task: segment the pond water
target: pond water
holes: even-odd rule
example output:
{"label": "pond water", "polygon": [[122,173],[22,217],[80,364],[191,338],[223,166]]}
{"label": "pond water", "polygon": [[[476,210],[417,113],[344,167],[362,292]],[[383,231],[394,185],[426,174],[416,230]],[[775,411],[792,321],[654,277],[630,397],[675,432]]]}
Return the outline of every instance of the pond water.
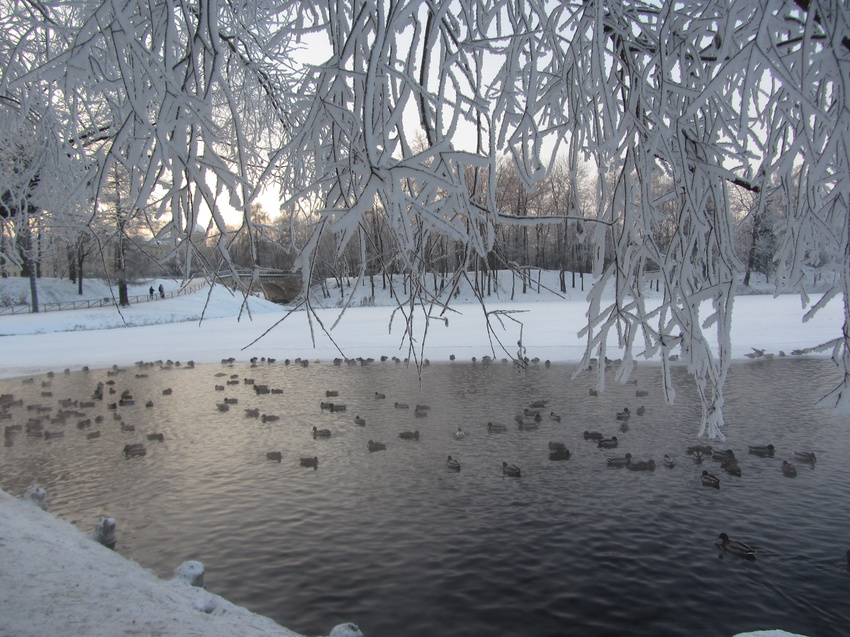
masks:
{"label": "pond water", "polygon": [[[728,635],[747,630],[779,628],[812,636],[846,635],[850,621],[850,575],[842,558],[850,545],[850,468],[846,417],[811,405],[839,379],[835,367],[825,360],[772,360],[735,366],[729,376],[726,416],[728,441],[717,446],[734,449],[743,475],[731,476],[709,458],[697,465],[685,451],[696,442],[700,410],[685,370],[676,371],[677,404],[665,407],[658,386],[660,369],[647,366],[635,370],[637,385],[609,382],[602,397],[590,397],[591,374],[571,381],[572,366],[538,366],[519,374],[510,364],[439,364],[416,371],[390,361],[355,366],[274,364],[129,368],[0,381],[0,392],[24,401],[1,409],[9,415],[0,424],[23,424],[41,414],[55,419],[62,399],[89,401],[98,382],[106,382],[104,398],[45,428],[65,430],[64,436],[47,440],[21,431],[4,437],[0,486],[16,496],[34,481],[47,489],[51,511],[89,531],[101,514],[118,519],[118,551],[165,577],[184,559],[203,561],[209,589],[302,633],[314,636],[343,621],[355,621],[368,637],[519,635]],[[715,538],[721,531],[750,543],[758,554],[754,563],[718,551]],[[533,400],[548,400],[537,430],[520,429],[512,418]],[[605,459],[629,453],[637,460],[655,459],[652,473],[609,468]],[[583,438],[585,429],[619,437],[619,448],[606,450]],[[562,441],[572,453],[567,461],[550,461],[548,441]],[[749,455],[746,447],[770,443],[777,449],[773,459]],[[126,458],[121,450],[130,443],[144,443],[146,456]],[[700,475],[706,469],[720,478],[720,489],[701,486]],[[818,459],[814,466],[794,460],[794,450],[814,451]],[[614,415],[626,405],[633,411],[625,432]],[[797,463],[797,478],[786,478],[780,470],[783,459]],[[519,465],[521,478],[503,476],[502,462]],[[129,389],[135,404],[109,409]],[[319,457],[318,469],[300,466],[300,457]],[[319,408],[322,401],[346,404],[345,412]],[[387,450],[369,453],[368,440],[385,442]],[[448,454],[461,462],[459,473],[445,467]],[[507,425],[503,433],[488,433],[487,421]],[[330,438],[313,438],[313,427],[331,430]],[[419,440],[399,439],[399,432],[418,430]],[[415,404],[429,404],[428,416],[416,417]],[[102,422],[78,429],[79,420],[103,418]],[[660,463],[666,453],[677,462],[671,470]],[[248,417],[246,408],[280,420]],[[268,451],[280,451],[281,463],[266,459]],[[163,433],[164,441],[146,440],[149,433]],[[269,394],[257,394],[255,385],[268,385]],[[459,441],[453,434],[460,425],[467,435]],[[221,412],[225,398],[238,401]]]}

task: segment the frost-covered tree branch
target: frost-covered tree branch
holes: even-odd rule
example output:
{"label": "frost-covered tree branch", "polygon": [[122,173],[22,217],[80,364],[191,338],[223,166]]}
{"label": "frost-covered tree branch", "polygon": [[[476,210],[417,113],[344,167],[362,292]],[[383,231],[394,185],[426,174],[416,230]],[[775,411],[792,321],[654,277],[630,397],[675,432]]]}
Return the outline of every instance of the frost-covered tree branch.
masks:
{"label": "frost-covered tree branch", "polygon": [[[814,271],[834,273],[834,283],[811,312],[833,297],[843,297],[847,324],[834,352],[846,371],[843,383],[823,401],[850,408],[850,292],[848,288],[850,177],[848,90],[850,26],[841,0],[685,1],[593,0],[550,3],[521,0],[349,0],[345,2],[136,0],[126,3],[45,1],[35,5],[2,0],[9,10],[0,41],[5,70],[0,78],[0,96],[18,99],[39,91],[48,96],[38,108],[52,112],[59,138],[81,155],[96,200],[113,163],[135,168],[131,191],[139,207],[154,205],[178,238],[208,209],[224,237],[224,209],[241,210],[247,238],[255,236],[251,204],[262,188],[278,187],[285,212],[313,211],[313,235],[298,246],[306,296],[328,236],[341,256],[350,245],[359,247],[365,270],[375,210],[382,218],[381,267],[391,263],[409,277],[403,315],[414,318],[413,306],[430,304],[425,278],[432,266],[426,254],[436,246],[460,245],[459,270],[491,262],[499,226],[579,219],[592,235],[595,284],[589,298],[586,361],[606,355],[609,339],[623,352],[618,379],[624,381],[640,356],[661,358],[667,399],[674,400],[667,358],[675,349],[687,363],[703,399],[702,433],[722,437],[723,387],[729,366],[731,312],[738,275],[745,269],[734,251],[731,189],[744,186],[754,195],[754,216],[773,198],[782,198],[788,211],[774,230],[780,239],[775,267],[781,287],[805,294],[804,281]],[[533,192],[560,156],[574,177],[590,163],[597,168],[593,213],[585,213],[573,194],[570,209],[519,218],[498,205],[497,167],[508,156],[523,186]],[[663,298],[649,302],[641,285],[647,269],[664,283]],[[225,241],[218,246],[224,263],[232,264]]]}

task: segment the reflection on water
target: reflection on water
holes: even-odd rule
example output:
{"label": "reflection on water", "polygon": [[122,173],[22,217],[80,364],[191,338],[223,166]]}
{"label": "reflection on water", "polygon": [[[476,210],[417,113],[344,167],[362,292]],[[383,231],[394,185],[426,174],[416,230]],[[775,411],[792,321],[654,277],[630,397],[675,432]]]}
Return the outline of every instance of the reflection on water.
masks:
{"label": "reflection on water", "polygon": [[[644,366],[635,373],[639,385],[610,383],[602,397],[590,397],[591,377],[570,380],[570,366],[535,367],[520,375],[510,365],[434,364],[421,375],[392,362],[353,366],[276,364],[129,369],[109,375],[104,371],[1,381],[0,391],[24,402],[7,408],[6,426],[48,414],[55,422],[43,426],[66,434],[49,440],[21,431],[5,437],[0,485],[16,495],[34,481],[48,489],[50,510],[89,531],[101,514],[118,518],[118,551],[165,576],[184,559],[198,559],[206,565],[208,588],[305,634],[319,634],[340,621],[356,621],[369,637],[520,635],[730,635],[740,631],[774,627],[810,635],[842,635],[850,623],[850,577],[841,560],[850,543],[850,512],[844,503],[849,478],[846,418],[810,405],[838,380],[834,366],[824,361],[784,360],[737,366],[730,372],[726,413],[728,446],[736,452],[743,476],[729,476],[711,459],[698,466],[684,451],[695,439],[700,411],[684,372],[677,374],[678,404],[665,407],[658,391],[659,369]],[[720,555],[714,544],[719,532],[748,541],[759,554],[755,563]],[[607,468],[605,459],[629,453],[637,460],[654,459],[658,466],[653,473]],[[114,381],[93,408],[68,407],[64,424],[57,417],[59,399],[89,400],[98,382]],[[548,400],[536,429],[518,427],[513,418],[536,399]],[[817,453],[816,466],[797,463],[798,477],[785,479],[779,467],[801,448]],[[619,448],[605,451],[583,438],[585,429],[619,437]],[[548,441],[563,441],[572,453],[568,461],[550,461]],[[777,448],[774,459],[748,455],[746,446],[771,443]],[[127,459],[120,450],[128,443],[145,443],[146,456]],[[720,490],[700,486],[703,468],[721,477]],[[504,461],[520,466],[522,478],[504,477]],[[624,428],[614,415],[627,405],[633,414]],[[300,466],[300,457],[319,457],[318,470]],[[109,409],[129,389],[134,404]],[[447,455],[460,459],[461,472],[446,469]],[[507,425],[503,433],[487,433],[487,421]],[[369,439],[387,444],[386,451],[368,452]],[[400,440],[399,432],[419,430],[420,440]],[[330,429],[331,438],[313,438],[313,427]],[[345,410],[320,409],[321,401],[347,405]],[[673,470],[660,465],[664,453],[677,460]],[[280,463],[265,458],[268,451],[281,451]],[[430,406],[425,416],[416,416],[417,403]],[[467,435],[460,441],[453,434],[460,425]],[[164,441],[146,439],[150,433],[163,433]],[[245,415],[253,408],[267,419]]]}

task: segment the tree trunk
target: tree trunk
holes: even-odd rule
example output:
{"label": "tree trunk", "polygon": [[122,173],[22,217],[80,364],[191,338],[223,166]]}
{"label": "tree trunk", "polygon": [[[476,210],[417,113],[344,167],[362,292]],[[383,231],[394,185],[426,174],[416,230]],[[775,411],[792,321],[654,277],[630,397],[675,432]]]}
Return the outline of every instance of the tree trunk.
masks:
{"label": "tree trunk", "polygon": [[123,307],[129,307],[130,303],[128,293],[128,286],[126,280],[122,278],[118,280],[119,296],[119,305]]}
{"label": "tree trunk", "polygon": [[83,264],[85,255],[82,248],[82,245],[79,245],[77,249],[77,276],[78,294],[81,295],[83,294]]}
{"label": "tree trunk", "polygon": [[29,272],[29,277],[31,297],[31,307],[33,313],[39,313],[39,307],[37,289],[36,275],[35,268],[34,269],[30,263]]}

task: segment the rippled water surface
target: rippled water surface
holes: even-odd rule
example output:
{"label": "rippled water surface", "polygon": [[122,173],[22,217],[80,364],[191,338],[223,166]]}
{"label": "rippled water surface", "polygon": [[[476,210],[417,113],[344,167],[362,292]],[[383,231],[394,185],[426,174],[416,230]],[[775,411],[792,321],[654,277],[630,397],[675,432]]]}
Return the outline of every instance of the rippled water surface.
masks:
{"label": "rippled water surface", "polygon": [[[47,429],[66,431],[63,437],[47,440],[20,432],[5,436],[0,483],[7,492],[18,494],[34,481],[48,489],[50,510],[89,531],[101,514],[118,519],[118,551],[165,576],[184,559],[198,559],[206,565],[208,588],[300,632],[314,636],[343,621],[357,622],[368,637],[519,635],[727,635],[760,628],[780,628],[813,636],[846,635],[850,626],[850,576],[842,559],[850,544],[848,419],[811,404],[839,379],[834,366],[824,361],[780,360],[733,367],[728,382],[726,444],[738,456],[743,476],[730,476],[711,460],[696,465],[684,451],[696,441],[700,410],[684,370],[677,374],[677,404],[664,407],[657,368],[638,368],[636,385],[616,385],[611,374],[604,396],[590,397],[590,375],[570,380],[571,366],[534,367],[519,375],[511,365],[449,364],[425,367],[420,381],[415,371],[390,362],[359,366],[276,364],[128,369],[108,375],[106,370],[0,381],[0,391],[23,399],[0,424],[25,424],[41,403],[55,419],[60,398],[88,400],[99,380],[118,391]],[[754,563],[719,554],[714,541],[720,531],[751,543],[759,555]],[[512,418],[535,399],[548,399],[538,430],[519,430]],[[658,463],[654,473],[607,468],[606,458],[626,454]],[[797,462],[798,477],[785,478],[779,467],[800,448],[817,452],[815,466]],[[586,429],[619,436],[620,448],[604,451],[582,437]],[[645,416],[632,416],[624,433],[614,415],[620,408],[646,406]],[[563,441],[572,452],[568,461],[550,461],[547,442]],[[746,446],[771,443],[778,449],[773,459],[748,455]],[[145,443],[145,457],[124,459],[121,451],[126,443]],[[720,490],[702,487],[699,477],[704,468],[721,477]],[[108,409],[126,388],[132,392],[134,405]],[[502,461],[518,464],[522,478],[503,477]],[[248,407],[281,419],[273,422],[245,416]],[[299,466],[301,456],[319,457],[318,470]],[[506,433],[488,434],[487,421],[507,424]],[[246,378],[282,393],[257,394]],[[321,401],[347,404],[346,411],[321,410]],[[449,453],[462,463],[459,474],[446,470]],[[103,422],[78,430],[76,422],[99,415]],[[313,439],[312,427],[331,429],[330,439]],[[386,451],[368,452],[369,439],[386,443]],[[419,441],[398,438],[405,430],[419,430]],[[427,417],[415,417],[416,403],[430,405]],[[660,465],[664,453],[678,461],[672,470]],[[216,407],[226,398],[239,400],[224,413]],[[136,429],[122,432],[113,412]],[[281,451],[281,463],[266,460],[267,451]],[[164,433],[164,442],[145,440],[153,431]],[[460,425],[467,435],[460,441],[452,435]],[[89,440],[85,434],[97,428],[102,437]],[[546,417],[551,410],[561,414],[560,423]],[[394,409],[394,402],[410,403],[409,410]]]}

